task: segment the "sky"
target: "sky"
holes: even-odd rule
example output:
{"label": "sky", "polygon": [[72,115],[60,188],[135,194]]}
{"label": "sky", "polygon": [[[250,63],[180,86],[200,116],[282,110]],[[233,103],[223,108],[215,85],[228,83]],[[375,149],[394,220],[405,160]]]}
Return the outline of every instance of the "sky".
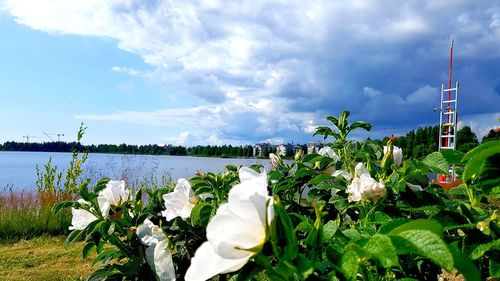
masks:
{"label": "sky", "polygon": [[73,141],[82,121],[87,128],[83,143],[204,145],[305,142],[321,139],[312,135],[317,125],[327,125],[326,116],[337,115],[345,109],[352,111],[350,119],[370,122],[374,126],[370,133],[358,132],[353,138],[381,138],[392,135],[402,135],[421,126],[437,125],[440,115],[433,109],[439,105],[441,84],[447,82],[450,36],[455,39],[453,79],[459,81],[459,126],[469,125],[480,138],[492,128],[500,126],[500,2],[483,0],[402,1],[390,0],[233,1],[75,0],[0,0],[0,141],[24,141],[23,136],[31,135],[30,141],[42,142],[57,138],[56,134],[65,134],[60,140]]}

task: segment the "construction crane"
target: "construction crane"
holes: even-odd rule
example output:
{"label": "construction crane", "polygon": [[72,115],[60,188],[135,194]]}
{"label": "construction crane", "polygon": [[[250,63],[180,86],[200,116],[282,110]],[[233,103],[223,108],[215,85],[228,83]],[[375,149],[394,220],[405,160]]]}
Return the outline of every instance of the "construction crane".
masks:
{"label": "construction crane", "polygon": [[56,133],[51,134],[44,132],[43,132],[53,143],[54,141],[54,140],[51,136],[51,135],[53,136],[57,136],[57,141],[60,142],[60,137],[65,135],[63,133],[59,133],[55,134]]}
{"label": "construction crane", "polygon": [[25,138],[27,143],[29,143],[29,140],[32,138],[40,138],[42,137],[32,136],[28,134],[25,136],[21,136],[24,138]]}

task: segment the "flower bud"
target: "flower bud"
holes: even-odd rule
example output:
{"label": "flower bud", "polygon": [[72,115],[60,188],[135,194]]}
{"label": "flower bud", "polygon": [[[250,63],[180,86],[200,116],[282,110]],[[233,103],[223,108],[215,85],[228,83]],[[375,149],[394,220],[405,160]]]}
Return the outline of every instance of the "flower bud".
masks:
{"label": "flower bud", "polygon": [[294,159],[296,160],[294,161],[298,161],[302,159],[303,155],[304,154],[302,149],[300,149],[296,151]]}
{"label": "flower bud", "polygon": [[273,153],[270,153],[269,156],[269,158],[271,162],[273,168],[277,168],[282,165],[282,161],[281,157]]}

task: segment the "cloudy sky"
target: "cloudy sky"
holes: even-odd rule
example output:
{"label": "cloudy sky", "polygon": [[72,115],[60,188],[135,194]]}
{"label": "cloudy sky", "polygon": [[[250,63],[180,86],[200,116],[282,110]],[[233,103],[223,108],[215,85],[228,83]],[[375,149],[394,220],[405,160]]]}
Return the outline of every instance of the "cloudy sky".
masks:
{"label": "cloudy sky", "polygon": [[[344,109],[350,109],[352,120],[364,120],[373,123],[372,138],[402,134],[419,126],[436,124],[440,116],[432,110],[439,105],[440,84],[447,82],[450,35],[455,38],[454,79],[460,81],[459,118],[462,124],[471,125],[480,137],[493,127],[499,127],[500,109],[500,2],[495,0],[463,1],[399,1],[395,0],[311,1],[164,1],[142,0],[131,1],[75,0],[0,0],[0,142],[11,140],[22,141],[25,134],[33,135],[32,141],[48,141],[44,133],[66,133],[64,140],[72,140],[81,121],[88,127],[84,143],[107,143],[238,144],[262,142],[308,142],[316,125],[323,125],[325,116],[337,115]],[[358,139],[368,136],[360,133]]]}

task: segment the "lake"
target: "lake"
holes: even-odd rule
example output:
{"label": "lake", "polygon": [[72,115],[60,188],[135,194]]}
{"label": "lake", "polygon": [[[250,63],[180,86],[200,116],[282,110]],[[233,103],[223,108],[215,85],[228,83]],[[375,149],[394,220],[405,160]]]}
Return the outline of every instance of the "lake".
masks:
{"label": "lake", "polygon": [[[151,155],[98,154],[92,153],[83,166],[85,178],[89,178],[95,181],[101,178],[106,177],[113,179],[126,179],[130,182],[149,180],[153,177],[159,179],[163,176],[170,176],[174,181],[182,177],[187,178],[192,177],[197,171],[208,172],[223,172],[227,164],[248,166],[254,164],[263,164],[268,171],[271,165],[268,159],[217,158],[181,156]],[[9,187],[15,190],[31,190],[36,188],[35,183],[37,179],[35,166],[39,165],[41,169],[52,158],[52,165],[57,165],[59,171],[67,169],[72,158],[72,153],[42,152],[10,152],[0,151],[0,193]]]}

